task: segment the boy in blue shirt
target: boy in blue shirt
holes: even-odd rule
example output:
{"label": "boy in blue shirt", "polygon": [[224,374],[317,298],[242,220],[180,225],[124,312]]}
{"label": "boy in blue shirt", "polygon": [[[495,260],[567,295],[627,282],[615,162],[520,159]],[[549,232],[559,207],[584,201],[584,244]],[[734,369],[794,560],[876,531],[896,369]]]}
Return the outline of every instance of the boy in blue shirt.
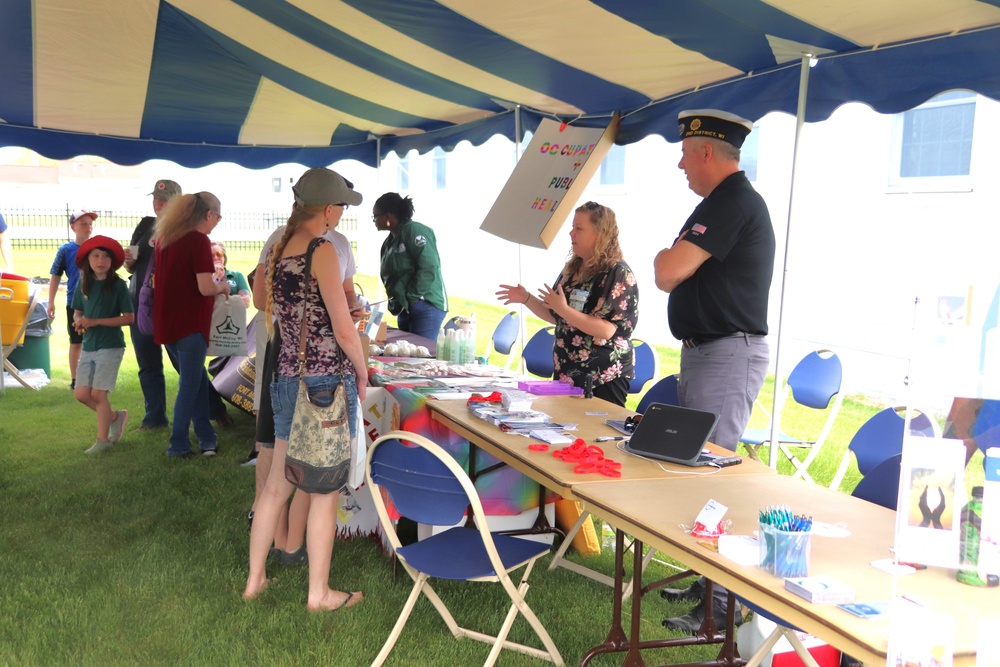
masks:
{"label": "boy in blue shirt", "polygon": [[70,389],[75,389],[77,368],[82,348],[83,336],[75,330],[73,319],[74,313],[72,303],[79,279],[79,271],[76,261],[77,252],[81,244],[91,237],[93,230],[93,224],[99,214],[79,209],[70,215],[69,224],[75,235],[75,239],[61,246],[58,250],[50,271],[50,278],[48,304],[48,319],[55,319],[55,299],[63,273],[67,276],[66,324],[70,342],[69,353],[69,362],[71,374]]}

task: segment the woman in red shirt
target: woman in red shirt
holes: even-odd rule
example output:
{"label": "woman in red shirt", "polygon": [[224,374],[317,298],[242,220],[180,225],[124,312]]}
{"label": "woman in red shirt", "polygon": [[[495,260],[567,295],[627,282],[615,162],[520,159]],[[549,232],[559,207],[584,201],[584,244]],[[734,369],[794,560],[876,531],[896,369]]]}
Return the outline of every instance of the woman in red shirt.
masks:
{"label": "woman in red shirt", "polygon": [[209,236],[221,219],[221,205],[217,197],[206,191],[194,194],[174,196],[157,221],[153,238],[155,248],[154,341],[164,345],[179,365],[179,385],[174,407],[173,423],[167,455],[171,457],[188,458],[194,456],[188,431],[193,423],[202,456],[213,456],[217,448],[216,434],[209,420],[208,397],[209,380],[205,367],[206,352],[215,295],[228,294],[230,287],[227,282],[216,282],[214,264]]}

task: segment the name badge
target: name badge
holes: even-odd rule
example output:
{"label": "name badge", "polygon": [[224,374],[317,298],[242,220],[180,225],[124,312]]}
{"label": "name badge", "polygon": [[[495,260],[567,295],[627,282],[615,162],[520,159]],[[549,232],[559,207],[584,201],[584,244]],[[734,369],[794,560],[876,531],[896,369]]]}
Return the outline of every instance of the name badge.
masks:
{"label": "name badge", "polygon": [[582,311],[589,296],[590,291],[574,288],[569,294],[568,303],[574,309],[578,311]]}

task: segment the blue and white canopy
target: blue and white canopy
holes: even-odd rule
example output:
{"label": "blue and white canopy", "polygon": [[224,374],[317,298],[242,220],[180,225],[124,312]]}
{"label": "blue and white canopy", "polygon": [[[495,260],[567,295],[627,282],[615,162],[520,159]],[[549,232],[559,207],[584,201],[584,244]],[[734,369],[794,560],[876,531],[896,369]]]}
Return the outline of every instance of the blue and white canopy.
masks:
{"label": "blue and white canopy", "polygon": [[629,143],[655,133],[675,141],[679,109],[718,107],[754,120],[773,110],[795,113],[802,52],[814,54],[819,60],[811,72],[806,120],[823,120],[841,103],[861,100],[881,112],[896,112],[918,105],[943,90],[961,87],[1000,99],[1000,0],[503,0],[0,0],[0,145],[25,146],[54,159],[94,153],[125,165],[162,157],[192,168],[224,160],[257,168],[287,161],[322,166],[347,157],[372,165],[389,152],[451,147],[464,139],[479,144],[498,132],[514,137],[514,107],[520,107],[523,126],[531,130],[545,115],[569,122],[602,124],[617,110],[624,116],[618,143]]}

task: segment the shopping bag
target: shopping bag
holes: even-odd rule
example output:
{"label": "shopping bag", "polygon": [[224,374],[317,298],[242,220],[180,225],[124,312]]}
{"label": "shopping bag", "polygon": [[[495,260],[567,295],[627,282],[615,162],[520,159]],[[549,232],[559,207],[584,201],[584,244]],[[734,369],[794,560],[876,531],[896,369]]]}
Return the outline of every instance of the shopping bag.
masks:
{"label": "shopping bag", "polygon": [[139,288],[138,299],[138,306],[136,314],[136,323],[140,332],[145,335],[150,336],[154,335],[153,315],[154,307],[154,272],[155,256],[150,258],[145,275]]}
{"label": "shopping bag", "polygon": [[246,306],[242,298],[238,295],[224,296],[220,295],[215,297],[208,343],[207,356],[242,356],[246,354],[247,338],[246,313]]}

